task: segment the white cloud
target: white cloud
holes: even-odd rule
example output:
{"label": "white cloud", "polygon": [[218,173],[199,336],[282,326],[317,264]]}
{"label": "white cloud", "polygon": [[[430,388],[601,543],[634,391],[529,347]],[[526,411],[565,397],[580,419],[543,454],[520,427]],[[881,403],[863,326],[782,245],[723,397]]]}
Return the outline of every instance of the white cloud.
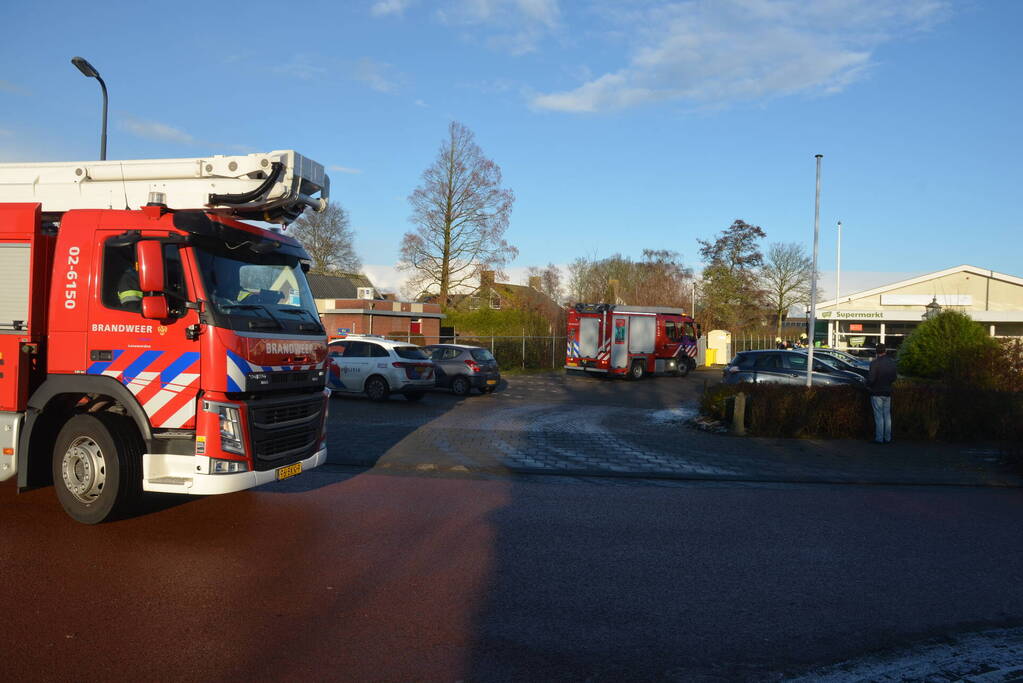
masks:
{"label": "white cloud", "polygon": [[360,169],[347,167],[336,165],[332,165],[328,167],[328,170],[349,174],[361,174],[364,172]]}
{"label": "white cloud", "polygon": [[139,119],[131,117],[125,117],[120,121],[120,125],[123,129],[136,136],[153,140],[179,143],[189,145],[193,145],[199,142],[191,135],[179,129],[163,123]]}
{"label": "white cloud", "polygon": [[11,82],[0,79],[0,92],[5,92],[18,95],[29,95],[30,91]]}
{"label": "white cloud", "polygon": [[363,57],[358,60],[353,67],[352,74],[355,79],[366,84],[373,90],[386,93],[394,91],[398,86],[390,64],[379,62],[367,57]]}
{"label": "white cloud", "polygon": [[316,80],[323,77],[327,74],[327,69],[311,56],[304,54],[296,54],[291,57],[289,61],[273,68],[272,72],[303,80]]}
{"label": "white cloud", "polygon": [[492,32],[484,39],[490,47],[509,52],[514,55],[520,55],[535,51],[540,40],[558,28],[561,16],[558,0],[452,0],[436,12],[436,16],[443,22],[451,25],[473,27],[488,27]]}
{"label": "white cloud", "polygon": [[948,15],[946,0],[903,0],[897,4],[882,0],[821,0],[809,3],[798,0],[686,0],[630,12],[611,11],[606,14],[617,30],[633,36],[629,63],[569,90],[535,95],[531,103],[537,108],[568,112],[592,112],[621,109],[665,100],[710,106],[802,93],[836,93],[862,77],[872,65],[873,50],[888,40],[928,28]]}
{"label": "white cloud", "polygon": [[412,0],[379,0],[371,6],[370,11],[373,16],[387,16],[391,15],[402,16],[405,10],[412,4]]}

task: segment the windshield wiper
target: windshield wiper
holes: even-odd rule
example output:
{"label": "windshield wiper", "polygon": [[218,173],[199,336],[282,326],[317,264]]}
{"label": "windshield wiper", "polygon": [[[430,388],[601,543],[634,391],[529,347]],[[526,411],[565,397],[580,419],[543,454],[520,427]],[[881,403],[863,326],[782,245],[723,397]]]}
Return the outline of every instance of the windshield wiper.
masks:
{"label": "windshield wiper", "polygon": [[[237,309],[244,310],[262,310],[269,316],[268,320],[251,320],[247,323],[250,329],[285,329],[283,323],[275,317],[267,306],[260,304],[226,304],[219,307],[225,310]],[[273,327],[266,327],[268,322]]]}
{"label": "windshield wiper", "polygon": [[288,308],[278,308],[277,313],[285,313],[295,315],[305,315],[315,323],[312,327],[305,323],[299,323],[298,327],[299,331],[322,331],[323,327],[318,317],[313,315],[312,313],[304,309]]}

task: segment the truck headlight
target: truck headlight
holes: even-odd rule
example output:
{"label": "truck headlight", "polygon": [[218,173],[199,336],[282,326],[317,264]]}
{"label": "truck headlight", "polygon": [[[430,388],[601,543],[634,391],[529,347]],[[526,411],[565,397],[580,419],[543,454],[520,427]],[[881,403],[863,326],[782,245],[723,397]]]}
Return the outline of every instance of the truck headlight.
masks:
{"label": "truck headlight", "polygon": [[204,410],[218,415],[221,446],[225,451],[244,455],[243,436],[239,407],[233,405],[213,402],[204,402]]}

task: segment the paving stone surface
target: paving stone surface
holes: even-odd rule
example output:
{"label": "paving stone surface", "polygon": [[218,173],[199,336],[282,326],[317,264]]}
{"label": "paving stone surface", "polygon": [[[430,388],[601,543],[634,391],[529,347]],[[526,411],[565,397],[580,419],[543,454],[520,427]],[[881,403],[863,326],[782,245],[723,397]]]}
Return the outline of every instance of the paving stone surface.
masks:
{"label": "paving stone surface", "polygon": [[398,396],[380,404],[356,397],[332,398],[328,443],[330,463],[393,469],[470,472],[546,473],[664,478],[754,481],[1021,486],[1023,481],[1010,455],[978,444],[896,443],[880,447],[865,441],[742,438],[705,432],[690,426],[703,387],[720,379],[720,371],[703,370],[684,378],[661,377],[632,382],[550,374],[507,377],[495,394],[461,398],[438,391],[413,404]]}

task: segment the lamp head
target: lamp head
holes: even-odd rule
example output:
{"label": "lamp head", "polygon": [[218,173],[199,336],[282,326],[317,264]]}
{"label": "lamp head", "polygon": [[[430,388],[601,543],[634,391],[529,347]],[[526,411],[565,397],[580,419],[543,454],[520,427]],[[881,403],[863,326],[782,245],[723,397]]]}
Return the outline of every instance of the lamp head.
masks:
{"label": "lamp head", "polygon": [[99,78],[99,74],[93,66],[85,59],[79,56],[76,56],[71,59],[72,64],[78,68],[84,76],[92,78]]}

